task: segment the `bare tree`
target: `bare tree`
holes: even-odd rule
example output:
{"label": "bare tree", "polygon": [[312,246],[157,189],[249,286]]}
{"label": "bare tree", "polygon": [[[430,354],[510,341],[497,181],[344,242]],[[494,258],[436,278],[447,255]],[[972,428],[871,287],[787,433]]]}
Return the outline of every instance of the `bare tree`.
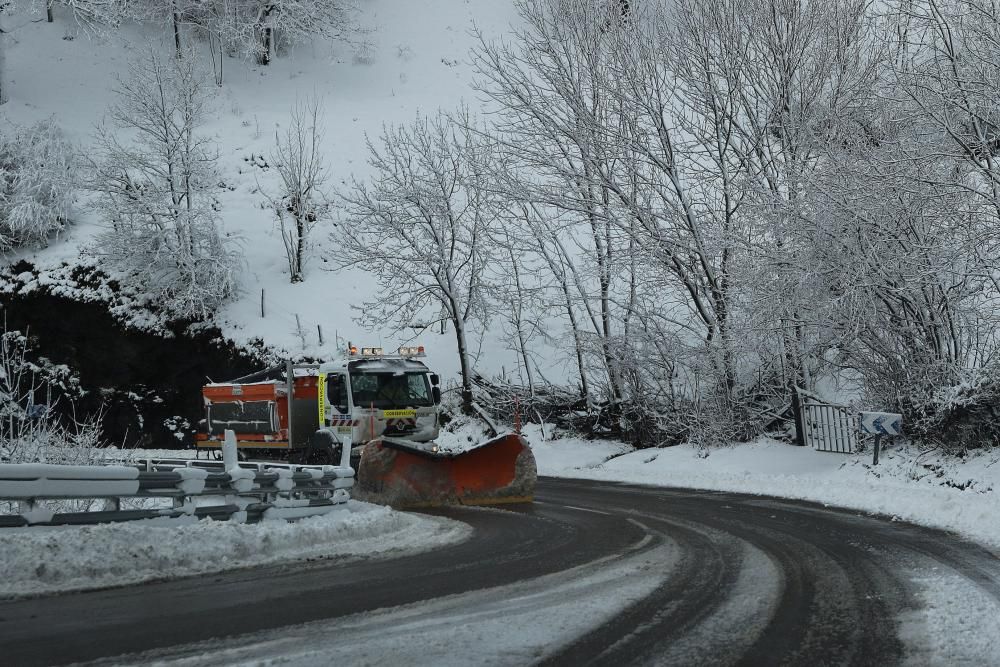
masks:
{"label": "bare tree", "polygon": [[[538,226],[552,231],[535,237],[552,241],[537,250],[548,257],[555,285],[568,283],[583,320],[590,320],[601,345],[613,401],[628,374],[634,396],[645,395],[638,382],[650,382],[673,395],[678,378],[695,378],[680,391],[715,402],[722,421],[733,421],[760,378],[778,368],[784,376],[785,393],[808,376],[807,358],[818,354],[811,342],[822,328],[808,317],[816,287],[798,270],[809,238],[798,229],[808,177],[822,159],[824,146],[864,113],[879,56],[869,5],[861,0],[839,0],[835,3],[770,0],[705,3],[688,0],[621,5],[600,0],[519,0],[524,26],[512,45],[483,43],[477,53],[481,88],[496,111],[498,137],[520,182],[510,184],[508,194],[536,209]],[[666,351],[655,342],[666,337],[688,352]],[[764,303],[771,307],[769,321],[755,316]],[[642,357],[663,360],[645,366]],[[664,377],[650,377],[657,367]]]}
{"label": "bare tree", "polygon": [[501,215],[493,228],[489,230],[491,244],[495,249],[496,262],[490,267],[492,275],[490,281],[493,304],[502,320],[509,348],[516,353],[522,382],[526,384],[529,399],[535,398],[537,358],[531,342],[538,337],[547,338],[544,327],[544,321],[547,315],[545,305],[541,298],[545,285],[539,279],[539,267],[534,266],[532,244],[522,236],[523,226],[509,215]]}
{"label": "bare tree", "polygon": [[318,98],[314,97],[297,103],[291,112],[288,126],[283,133],[277,129],[275,135],[275,147],[269,160],[281,178],[280,189],[276,195],[268,197],[278,221],[288,263],[291,283],[304,281],[310,234],[316,223],[329,215],[329,204],[325,190],[328,174],[321,151],[324,132],[321,119],[322,105]]}
{"label": "bare tree", "polygon": [[622,243],[616,228],[620,211],[599,174],[621,160],[620,148],[605,140],[607,127],[615,122],[608,102],[609,70],[608,43],[623,16],[609,3],[592,0],[519,0],[517,4],[525,26],[517,31],[514,44],[487,42],[481,35],[475,58],[479,78],[478,87],[496,108],[497,140],[506,157],[505,169],[518,169],[527,177],[509,186],[507,196],[531,203],[541,215],[534,218],[541,225],[547,219],[558,220],[559,230],[555,237],[544,233],[541,239],[558,240],[550,266],[559,273],[569,268],[561,283],[573,291],[572,301],[579,309],[581,323],[587,324],[587,332],[577,328],[578,342],[595,341],[607,395],[613,404],[621,399],[621,381],[616,354],[621,333],[616,326],[616,261]]}
{"label": "bare tree", "polygon": [[363,38],[364,32],[357,23],[358,6],[353,0],[139,0],[128,3],[128,11],[135,18],[160,24],[171,30],[177,58],[183,57],[193,47],[188,36],[200,34],[208,39],[217,86],[222,84],[223,53],[253,57],[259,64],[266,65],[272,60],[278,38],[294,42],[316,38],[352,42]]}
{"label": "bare tree", "polygon": [[[155,296],[154,301],[174,317],[205,318],[235,292],[235,270],[239,260],[231,239],[224,238],[217,229],[216,202],[212,193],[217,183],[214,167],[217,157],[210,140],[197,132],[205,113],[206,96],[203,79],[190,58],[164,64],[153,54],[147,60],[132,66],[129,78],[120,80],[117,89],[118,101],[110,106],[107,120],[98,127],[95,153],[89,157],[91,168],[88,187],[101,195],[96,205],[107,221],[106,231],[90,251]],[[124,143],[122,129],[135,134],[135,141]]]}
{"label": "bare tree", "polygon": [[469,324],[473,321],[485,321],[488,311],[484,270],[491,258],[486,231],[497,216],[481,173],[474,166],[482,162],[477,153],[486,149],[477,145],[472,136],[440,114],[433,118],[420,117],[408,127],[386,127],[378,144],[369,141],[369,163],[374,171],[369,184],[355,181],[340,196],[346,207],[346,217],[334,240],[344,254],[330,256],[337,265],[359,267],[374,275],[380,288],[378,298],[363,305],[361,321],[378,326],[390,322],[400,331],[419,321],[428,327],[444,318],[454,327],[461,372],[463,403],[467,409],[472,403],[472,371],[469,344]]}
{"label": "bare tree", "polygon": [[997,151],[993,100],[1000,90],[1000,63],[996,63],[996,8],[973,0],[893,2],[885,11],[886,37],[896,51],[885,63],[889,76],[880,88],[876,107],[852,133],[831,144],[805,195],[812,233],[810,269],[835,304],[832,321],[839,332],[840,363],[856,371],[870,401],[904,412],[914,435],[939,438],[946,447],[961,448],[993,437],[989,419],[975,413],[996,401],[997,325],[998,263]]}
{"label": "bare tree", "polygon": [[221,37],[222,41],[255,58],[258,64],[267,65],[274,56],[277,40],[283,38],[293,42],[317,38],[351,42],[364,33],[357,24],[358,8],[354,0],[220,0],[220,7],[203,23]]}

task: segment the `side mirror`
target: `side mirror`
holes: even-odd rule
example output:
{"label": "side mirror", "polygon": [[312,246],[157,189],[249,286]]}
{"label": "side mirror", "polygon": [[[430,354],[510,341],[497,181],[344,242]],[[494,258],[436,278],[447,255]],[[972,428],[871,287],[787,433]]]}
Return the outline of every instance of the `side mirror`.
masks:
{"label": "side mirror", "polygon": [[436,385],[432,387],[432,391],[433,399],[435,404],[441,404],[441,392],[440,387]]}
{"label": "side mirror", "polygon": [[431,384],[435,387],[439,385],[440,381],[440,379],[438,375],[433,373],[431,375],[430,373],[430,378]]}

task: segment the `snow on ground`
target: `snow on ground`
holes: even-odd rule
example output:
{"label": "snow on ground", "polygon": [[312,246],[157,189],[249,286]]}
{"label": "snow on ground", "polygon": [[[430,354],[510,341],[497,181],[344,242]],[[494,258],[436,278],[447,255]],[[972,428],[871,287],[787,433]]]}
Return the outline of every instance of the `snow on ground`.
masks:
{"label": "snow on ground", "polygon": [[352,560],[393,557],[405,552],[427,551],[468,539],[472,531],[466,524],[441,518],[399,512],[386,508],[350,500],[346,507],[322,516],[303,519],[297,522],[273,521],[245,524],[188,518],[179,520],[152,520],[91,526],[8,528],[0,532],[0,598],[109,587],[306,559]]}
{"label": "snow on ground", "polygon": [[[768,439],[706,451],[691,446],[638,450],[619,443],[564,437],[545,440],[537,426],[529,424],[525,431],[535,454],[540,475],[608,480],[672,487],[746,493],[804,500],[886,516],[957,533],[1000,553],[1000,452],[979,452],[962,459],[904,445],[887,447],[874,467],[870,452],[848,455],[819,452]],[[896,564],[916,586],[916,605],[900,617],[901,637],[907,645],[906,665],[975,665],[998,664],[994,638],[1000,635],[1000,620],[993,600],[979,586],[928,557]]]}
{"label": "snow on ground", "polygon": [[590,441],[569,437],[543,439],[537,425],[528,425],[524,432],[532,446],[540,475],[621,481],[671,487],[728,491],[805,500],[883,515],[931,527],[952,531],[1000,551],[1000,452],[981,452],[962,460],[902,445],[885,448],[876,467],[872,465],[871,452],[851,455],[825,453],[764,438],[751,443],[705,450],[685,445],[667,448],[635,450],[621,443]]}
{"label": "snow on ground", "polygon": [[120,665],[293,665],[304,667],[338,664],[379,666],[392,664],[451,666],[525,665],[539,661],[652,592],[668,576],[677,558],[673,546],[665,545],[612,562],[605,559],[562,572],[511,585],[475,591],[429,601],[223,640],[217,640],[151,652],[115,662]]}
{"label": "snow on ground", "polygon": [[456,410],[452,418],[440,431],[435,441],[440,451],[451,452],[464,452],[492,438],[489,427],[480,419],[463,415]]}
{"label": "snow on ground", "polygon": [[[454,333],[393,334],[367,331],[352,321],[364,301],[378,297],[372,279],[361,270],[332,271],[326,259],[338,252],[338,234],[351,233],[326,220],[313,231],[315,247],[309,261],[305,283],[290,284],[281,236],[263,191],[274,191],[279,181],[275,170],[259,167],[273,150],[275,132],[286,125],[295,102],[314,96],[322,101],[325,136],[321,147],[329,165],[329,190],[342,187],[353,177],[363,180],[368,174],[366,135],[377,141],[384,125],[411,123],[419,116],[454,110],[463,104],[479,109],[469,51],[478,41],[473,31],[479,28],[488,39],[503,37],[518,19],[514,2],[490,0],[365,0],[359,22],[369,30],[370,49],[321,42],[290,45],[267,67],[234,58],[226,59],[224,86],[214,87],[207,45],[193,39],[197,56],[202,59],[213,100],[203,133],[216,139],[219,155],[221,220],[224,231],[239,238],[246,257],[239,298],[223,307],[216,318],[225,335],[240,344],[259,339],[275,349],[333,359],[348,342],[394,349],[401,344],[425,344],[428,364],[445,379],[455,378],[458,370]],[[10,17],[5,69],[10,102],[0,107],[0,129],[10,123],[27,124],[51,117],[84,151],[93,140],[93,130],[112,101],[117,76],[127,76],[129,63],[149,56],[151,49],[167,60],[173,56],[173,34],[164,28],[126,26],[103,41],[76,32],[71,19],[56,6],[56,23],[33,22],[34,15]],[[92,243],[101,223],[81,195],[72,227],[47,249],[9,257],[10,261],[23,258],[45,267],[78,260],[81,248]],[[517,364],[500,330],[472,336],[479,371],[489,374]],[[554,360],[549,377],[558,377],[562,364]],[[260,315],[263,289],[266,315]]]}
{"label": "snow on ground", "polygon": [[[1000,619],[995,600],[980,585],[941,566],[929,557],[922,567],[911,569],[910,580],[917,585],[918,596],[923,603],[916,609],[901,615],[900,636],[908,648],[904,665],[915,667],[926,665],[947,664],[953,667],[972,667],[998,664],[1000,657],[995,638],[1000,636]],[[941,656],[947,656],[947,661],[942,661]]]}

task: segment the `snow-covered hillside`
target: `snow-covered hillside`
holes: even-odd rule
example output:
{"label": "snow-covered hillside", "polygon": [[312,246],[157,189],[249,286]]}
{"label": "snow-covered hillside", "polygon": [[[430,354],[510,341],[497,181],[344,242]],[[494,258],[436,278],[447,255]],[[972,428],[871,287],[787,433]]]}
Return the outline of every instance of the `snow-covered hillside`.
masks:
{"label": "snow-covered hillside", "polygon": [[[363,3],[361,22],[371,46],[321,43],[291,45],[267,67],[234,58],[226,59],[224,85],[213,89],[212,112],[204,131],[215,138],[220,155],[222,219],[225,232],[239,237],[247,260],[240,277],[240,296],[216,315],[222,330],[239,344],[258,337],[277,349],[326,357],[334,356],[336,340],[394,348],[411,340],[361,328],[352,320],[360,303],[375,296],[372,279],[362,271],[331,271],[323,257],[338,253],[338,235],[351,233],[326,222],[314,230],[315,246],[304,283],[291,284],[276,220],[259,188],[276,185],[277,174],[253,165],[273,151],[276,131],[283,128],[295,103],[314,95],[323,102],[325,137],[322,147],[335,188],[352,176],[362,179],[368,174],[366,134],[377,140],[384,124],[410,123],[418,115],[453,109],[463,102],[477,106],[468,54],[478,28],[488,37],[501,37],[517,17],[513,2],[491,0],[373,0]],[[145,26],[129,26],[101,40],[78,32],[69,16],[56,9],[56,23],[34,22],[26,14],[9,18],[7,69],[9,103],[0,107],[1,122],[25,124],[51,117],[84,151],[93,140],[94,129],[112,100],[116,77],[126,75],[129,63],[147,56],[150,49],[170,58],[174,44],[171,31]],[[92,242],[100,224],[81,197],[72,228],[47,249],[21,255],[40,266],[75,260],[81,247]],[[430,364],[447,378],[458,372],[452,331],[444,335],[425,333],[411,341],[427,347]],[[481,370],[493,373],[514,359],[494,335],[472,343]],[[208,78],[213,76],[206,43],[195,42]],[[317,326],[321,328],[325,343],[319,346]],[[266,318],[260,315],[263,289]]]}

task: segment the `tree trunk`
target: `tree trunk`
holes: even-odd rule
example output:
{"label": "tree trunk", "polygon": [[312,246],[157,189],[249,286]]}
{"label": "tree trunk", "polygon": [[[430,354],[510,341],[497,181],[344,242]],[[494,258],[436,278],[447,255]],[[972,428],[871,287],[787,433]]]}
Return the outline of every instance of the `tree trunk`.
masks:
{"label": "tree trunk", "polygon": [[537,246],[548,264],[553,276],[557,278],[564,298],[566,311],[569,319],[573,336],[575,352],[581,384],[581,394],[589,411],[591,403],[588,378],[585,367],[582,341],[580,335],[580,331],[573,305],[573,301],[565,272],[565,268],[556,263],[555,258],[551,257],[546,248],[544,241]]}
{"label": "tree trunk", "polygon": [[0,104],[5,104],[8,100],[6,74],[6,63],[5,59],[6,51],[6,35],[0,27]]}
{"label": "tree trunk", "polygon": [[296,227],[295,265],[292,282],[300,282],[304,281],[303,262],[303,256],[305,248],[305,236],[306,230],[305,225],[300,217],[296,217],[295,221]]}
{"label": "tree trunk", "polygon": [[468,353],[465,328],[465,322],[458,316],[453,313],[457,312],[453,305],[451,319],[455,329],[457,343],[460,360],[460,369],[462,381],[462,388],[461,392],[462,404],[462,409],[466,414],[471,413],[473,401],[471,379],[471,369],[469,365]]}
{"label": "tree trunk", "polygon": [[[223,85],[223,62],[224,48],[221,37],[213,32],[209,32],[209,46],[210,58],[212,62],[214,78],[215,84],[220,87]],[[216,44],[218,44],[218,60],[216,60]]]}
{"label": "tree trunk", "polygon": [[261,39],[260,52],[258,55],[258,64],[263,65],[268,65],[271,60],[272,38],[272,28],[261,23],[260,29]]}
{"label": "tree trunk", "polygon": [[46,18],[47,22],[52,23],[54,19],[52,7],[53,3],[52,0],[48,0],[46,4]]}
{"label": "tree trunk", "polygon": [[591,400],[588,377],[586,371],[583,354],[582,342],[575,312],[572,305],[572,301],[568,286],[564,279],[561,283],[561,285],[566,303],[566,307],[574,340],[575,352],[581,384],[581,388],[582,396],[589,411]]}
{"label": "tree trunk", "polygon": [[175,10],[172,15],[173,23],[173,29],[175,44],[175,52],[178,59],[182,58],[182,45],[180,27],[180,18],[179,13]]}
{"label": "tree trunk", "polygon": [[524,364],[530,398],[534,399],[535,395],[533,374],[531,369],[529,357],[527,353],[527,345],[523,327],[522,306],[524,302],[522,285],[520,279],[520,272],[518,263],[508,236],[508,251],[516,287],[517,297],[511,304],[511,309],[517,333],[520,354]]}
{"label": "tree trunk", "polygon": [[522,320],[518,314],[516,324],[519,344],[522,360],[524,364],[529,393],[529,395],[533,400],[535,396],[533,375],[530,364],[530,359],[527,353],[526,343],[522,325]]}

